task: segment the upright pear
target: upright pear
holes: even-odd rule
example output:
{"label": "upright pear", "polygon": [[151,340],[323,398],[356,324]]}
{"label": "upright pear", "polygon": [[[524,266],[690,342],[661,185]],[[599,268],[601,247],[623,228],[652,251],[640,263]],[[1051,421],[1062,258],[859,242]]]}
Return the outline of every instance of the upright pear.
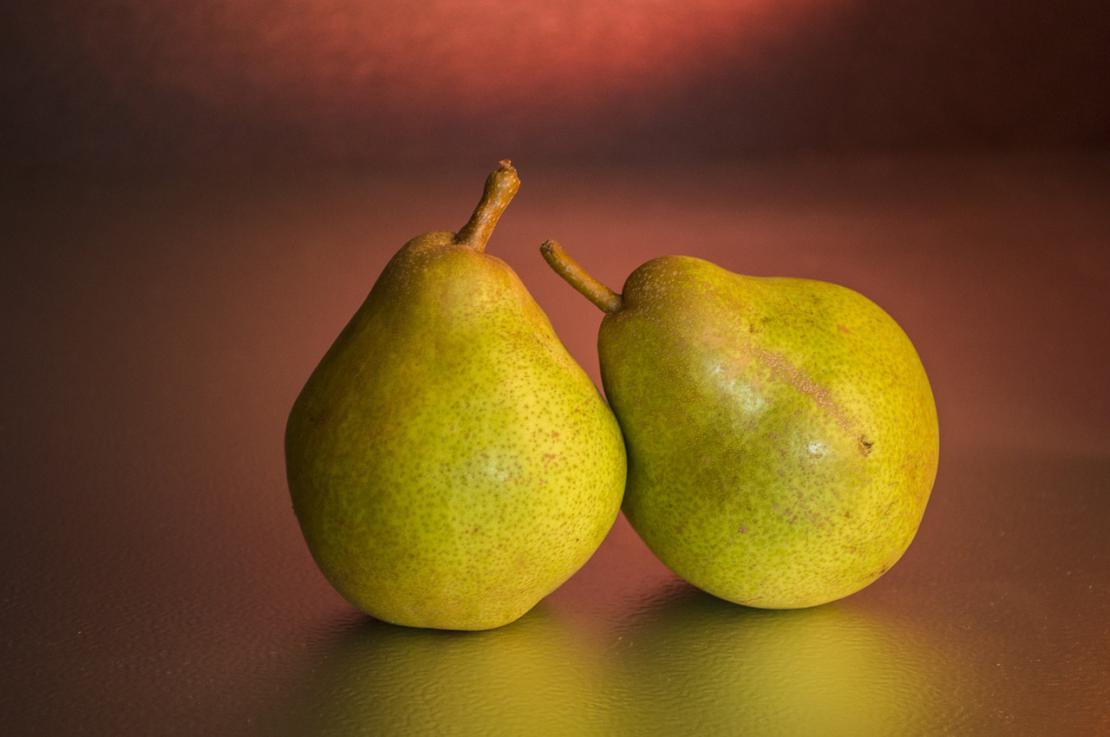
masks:
{"label": "upright pear", "polygon": [[310,377],[291,410],[285,440],[288,482],[294,509],[311,553],[330,583],[355,606],[383,621],[410,626],[465,630],[491,629],[515,620],[574,573],[595,551],[618,515],[627,467],[618,424],[596,388],[558,339],[548,319],[508,264],[483,252],[489,236],[520,184],[515,169],[506,160],[487,180],[483,196],[469,222],[458,233],[431,232],[412,239],[391,259],[365,300]]}
{"label": "upright pear", "polygon": [[802,608],[835,600],[864,588],[893,566],[914,538],[932,489],[938,462],[938,421],[930,385],[914,347],[897,323],[874,303],[848,288],[816,280],[742,276],[695,257],[672,256],[651,260],[632,272],[619,295],[592,278],[553,241],[541,250],[556,271],[605,312],[598,343],[604,388],[624,432],[629,459],[629,475],[623,508],[632,525],[657,556],[676,573],[703,590],[729,601],[762,608]]}

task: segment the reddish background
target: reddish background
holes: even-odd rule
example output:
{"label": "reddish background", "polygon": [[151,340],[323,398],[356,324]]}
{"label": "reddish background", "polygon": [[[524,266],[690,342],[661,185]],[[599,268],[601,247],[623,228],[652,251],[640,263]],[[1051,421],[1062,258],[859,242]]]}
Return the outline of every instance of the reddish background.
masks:
{"label": "reddish background", "polygon": [[[459,227],[498,158],[512,157],[524,184],[489,246],[517,270],[575,356],[596,380],[598,312],[545,268],[537,244],[554,236],[614,288],[643,260],[670,252],[700,255],[741,273],[806,276],[847,284],[874,298],[904,326],[920,351],[937,393],[942,435],[941,473],[920,534],[902,562],[872,587],[824,611],[836,636],[865,624],[884,633],[880,674],[914,672],[903,645],[947,675],[918,689],[880,678],[863,707],[888,706],[921,734],[1095,734],[1110,728],[1110,545],[1110,389],[1110,13],[1102,2],[996,3],[881,1],[460,3],[115,0],[25,4],[9,11],[0,33],[1,217],[0,558],[5,566],[0,603],[0,724],[17,734],[272,734],[319,713],[319,692],[368,664],[347,646],[364,629],[402,653],[442,641],[366,624],[326,585],[309,558],[288,504],[281,445],[286,413],[306,377],[398,246],[420,231]],[[621,654],[681,640],[712,604],[682,588],[621,521],[588,566],[538,608],[572,644],[545,667],[597,655],[618,672]],[[720,644],[775,620],[735,607],[714,610],[703,640]],[[635,678],[604,677],[592,692],[606,715],[648,701]],[[417,666],[407,679],[366,690],[363,717],[401,691],[426,692]],[[471,702],[513,703],[514,693],[461,674]],[[761,673],[705,670],[727,687]],[[585,705],[550,692],[543,699],[571,713]],[[698,695],[704,683],[680,681],[675,693]],[[679,718],[710,719],[663,700]]]}
{"label": "reddish background", "polygon": [[643,161],[724,157],[771,152],[960,148],[1105,147],[1110,143],[1110,12],[1100,0],[1018,1],[999,4],[943,0],[751,0],[500,2],[319,0],[308,2],[257,0],[111,0],[95,3],[55,0],[8,9],[0,60],[5,128],[4,153],[23,163],[84,161],[109,166],[228,165],[247,163],[410,163],[420,160],[487,162],[511,153],[521,161],[604,159]]}

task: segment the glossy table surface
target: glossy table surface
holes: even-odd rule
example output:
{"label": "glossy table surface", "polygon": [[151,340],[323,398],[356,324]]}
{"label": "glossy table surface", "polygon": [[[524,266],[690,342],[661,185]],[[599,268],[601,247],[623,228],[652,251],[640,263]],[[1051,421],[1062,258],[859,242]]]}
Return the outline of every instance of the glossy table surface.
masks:
{"label": "glossy table surface", "polygon": [[940,474],[919,535],[902,561],[873,586],[846,600],[810,610],[775,613],[732,606],[686,587],[654,559],[622,518],[588,565],[520,622],[480,635],[409,630],[362,618],[330,589],[308,556],[289,505],[281,453],[285,416],[304,380],[395,249],[415,233],[462,225],[486,171],[208,174],[10,177],[4,185],[2,496],[0,725],[11,735],[577,735],[757,734],[762,735],[1110,734],[1110,157],[1090,155],[806,160],[649,168],[547,168],[518,160],[524,185],[489,247],[517,270],[595,381],[597,312],[547,270],[536,249],[545,237],[559,239],[615,289],[640,261],[670,252],[702,256],[743,273],[809,276],[847,284],[881,303],[913,337],[933,381],[941,418]]}

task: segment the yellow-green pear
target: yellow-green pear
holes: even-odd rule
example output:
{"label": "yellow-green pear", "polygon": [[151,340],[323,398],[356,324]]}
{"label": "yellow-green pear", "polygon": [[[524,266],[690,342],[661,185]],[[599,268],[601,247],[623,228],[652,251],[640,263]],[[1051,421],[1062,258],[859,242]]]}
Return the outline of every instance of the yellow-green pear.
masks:
{"label": "yellow-green pear", "polygon": [[862,589],[891,568],[914,538],[932,489],[938,462],[938,418],[928,379],[913,345],[897,323],[873,302],[845,287],[814,280],[741,276],[695,257],[671,256],[651,260],[632,272],[619,295],[586,273],[556,243],[547,242],[541,252],[557,272],[605,312],[598,343],[604,389],[624,433],[630,470],[623,508],[631,524],[656,555],[679,576],[717,597],[761,608],[800,608],[829,602]]}
{"label": "yellow-green pear", "polygon": [[285,440],[288,481],[294,508],[309,548],[326,578],[352,604],[375,617],[398,625],[480,631],[513,622],[568,578],[593,554],[618,515],[627,468],[619,427],[597,389],[561,343],[544,313],[507,263],[483,252],[490,234],[520,184],[515,170],[507,160],[488,178],[482,199],[470,220],[458,233],[430,232],[407,242],[389,262],[364,302],[316,368],[291,409]]}

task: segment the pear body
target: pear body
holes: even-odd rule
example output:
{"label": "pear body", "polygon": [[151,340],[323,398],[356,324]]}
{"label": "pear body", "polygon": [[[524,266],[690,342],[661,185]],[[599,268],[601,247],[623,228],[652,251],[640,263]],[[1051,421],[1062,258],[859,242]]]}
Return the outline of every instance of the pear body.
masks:
{"label": "pear body", "polygon": [[286,432],[287,474],[295,511],[313,557],[334,587],[355,606],[384,621],[410,626],[468,630],[490,629],[517,619],[569,577],[590,557],[615,521],[623,491],[627,461],[618,425],[593,383],[560,343],[548,320],[511,268],[499,259],[456,242],[455,234],[435,231],[408,242],[388,264],[365,301],[309,379],[291,411]]}
{"label": "pear body", "polygon": [[911,342],[895,321],[870,300],[847,288],[819,281],[741,276],[694,257],[666,257],[647,262],[631,274],[624,288],[622,309],[605,316],[598,340],[604,387],[625,435],[630,468],[623,510],[638,533],[665,564],[695,586],[728,601],[764,608],[800,608],[835,600],[863,588],[892,567],[914,538],[930,494],[938,462],[938,426],[934,400],[925,371]]}

